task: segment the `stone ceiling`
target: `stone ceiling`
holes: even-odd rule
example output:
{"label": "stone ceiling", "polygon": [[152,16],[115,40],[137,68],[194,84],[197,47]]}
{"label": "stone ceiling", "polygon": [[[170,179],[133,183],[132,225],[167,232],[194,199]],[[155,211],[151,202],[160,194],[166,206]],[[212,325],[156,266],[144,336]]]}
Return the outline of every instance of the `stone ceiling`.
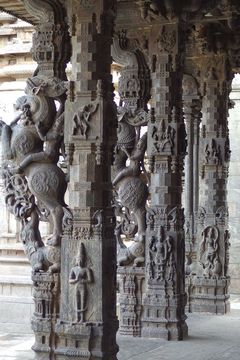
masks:
{"label": "stone ceiling", "polygon": [[0,11],[2,11],[6,12],[23,20],[35,25],[37,21],[36,18],[35,18],[27,12],[23,3],[23,1],[19,0],[0,0]]}

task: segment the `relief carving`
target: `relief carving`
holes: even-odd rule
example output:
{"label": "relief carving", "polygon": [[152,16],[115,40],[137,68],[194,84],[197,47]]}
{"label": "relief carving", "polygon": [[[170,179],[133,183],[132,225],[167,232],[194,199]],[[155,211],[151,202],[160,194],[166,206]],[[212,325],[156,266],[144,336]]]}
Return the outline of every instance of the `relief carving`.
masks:
{"label": "relief carving", "polygon": [[210,144],[207,144],[205,148],[205,159],[207,164],[216,165],[221,165],[222,163],[222,158],[221,149],[220,145],[217,145],[216,141],[213,139],[212,139]]}
{"label": "relief carving", "polygon": [[222,265],[220,261],[219,254],[219,231],[217,227],[213,226],[209,226],[203,230],[202,235],[202,241],[200,245],[200,263],[203,267],[204,270],[203,275],[210,278],[211,277],[218,277],[221,275],[222,271]]}
{"label": "relief carving", "polygon": [[174,258],[173,249],[173,238],[169,235],[167,235],[165,231],[163,226],[160,227],[160,232],[159,236],[152,236],[149,246],[149,259],[148,266],[149,276],[151,280],[162,281],[166,280],[169,281],[173,281],[174,279],[175,268],[176,266]]}
{"label": "relief carving", "polygon": [[153,144],[155,149],[154,150],[155,153],[168,153],[173,154],[174,144],[175,133],[175,129],[169,125],[167,125],[165,120],[163,118],[159,123],[158,127],[154,126],[153,126],[152,130],[152,134]]}
{"label": "relief carving", "polygon": [[229,277],[229,266],[230,254],[229,250],[231,245],[230,240],[230,232],[227,230],[225,230],[224,235],[225,256],[224,269],[224,276]]}
{"label": "relief carving", "polygon": [[176,31],[174,30],[170,30],[170,31],[164,26],[162,26],[161,33],[157,41],[160,52],[164,52],[171,53],[173,50],[176,44]]}
{"label": "relief carving", "polygon": [[75,113],[73,117],[74,126],[73,131],[73,135],[75,135],[79,136],[84,139],[87,139],[89,127],[90,127],[90,120],[92,115],[97,111],[98,107],[98,103],[92,103],[87,105],[86,105],[80,110]]}
{"label": "relief carving", "polygon": [[75,287],[74,291],[75,293],[75,310],[76,312],[75,321],[82,324],[85,320],[85,313],[87,310],[87,296],[88,292],[87,289],[87,285],[93,282],[93,274],[91,269],[86,266],[86,252],[84,244],[80,242],[80,249],[78,254],[75,260],[75,266],[71,269],[69,277],[69,283]]}

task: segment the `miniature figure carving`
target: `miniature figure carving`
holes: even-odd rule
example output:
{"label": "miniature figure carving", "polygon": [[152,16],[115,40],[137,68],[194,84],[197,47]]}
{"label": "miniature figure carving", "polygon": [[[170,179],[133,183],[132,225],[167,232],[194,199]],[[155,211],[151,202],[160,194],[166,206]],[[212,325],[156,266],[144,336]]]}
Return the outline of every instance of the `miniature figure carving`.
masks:
{"label": "miniature figure carving", "polygon": [[218,165],[221,164],[222,159],[221,158],[221,149],[219,144],[217,147],[216,141],[213,139],[212,138],[211,145],[207,144],[205,150],[205,155],[206,163],[209,164],[214,164]]}
{"label": "miniature figure carving", "polygon": [[149,245],[149,261],[148,268],[149,266],[150,279],[153,279],[162,281],[164,280],[173,281],[173,279],[175,268],[175,264],[173,250],[173,240],[171,236],[165,234],[164,228],[161,226],[160,230],[160,234],[159,238],[153,236]]}
{"label": "miniature figure carving", "polygon": [[69,283],[75,286],[75,297],[76,319],[77,322],[82,323],[85,321],[85,313],[87,309],[86,301],[87,299],[87,284],[92,283],[93,279],[92,270],[86,266],[86,257],[85,248],[83,243],[81,243],[79,253],[77,257],[76,256],[76,261],[75,266],[71,269],[69,277]]}
{"label": "miniature figure carving", "polygon": [[83,109],[75,113],[73,118],[74,126],[73,135],[79,135],[84,138],[87,139],[87,133],[89,129],[90,125],[90,117],[97,111],[98,107],[98,103],[94,103],[83,106]]}
{"label": "miniature figure carving", "polygon": [[172,154],[174,146],[175,130],[174,128],[173,128],[169,125],[166,126],[164,118],[159,124],[158,128],[154,126],[152,132],[152,137],[154,142],[153,142],[156,152],[169,152]]}

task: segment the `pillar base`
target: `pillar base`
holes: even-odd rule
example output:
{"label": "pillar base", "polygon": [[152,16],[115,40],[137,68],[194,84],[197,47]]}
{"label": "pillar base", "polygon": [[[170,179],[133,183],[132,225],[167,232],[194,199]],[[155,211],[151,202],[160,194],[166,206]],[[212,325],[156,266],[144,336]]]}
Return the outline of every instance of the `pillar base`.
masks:
{"label": "pillar base", "polygon": [[144,316],[142,320],[142,336],[149,338],[160,338],[168,340],[182,340],[188,336],[188,329],[187,325],[185,321],[187,317],[184,312],[184,308],[186,303],[186,295],[180,295],[176,297],[164,297],[159,293],[157,295],[155,290],[153,295],[146,294],[144,301]]}
{"label": "pillar base", "polygon": [[[92,323],[88,322],[84,323],[71,323],[59,321],[56,326],[56,332],[58,335],[58,343],[54,352],[56,360],[84,360],[89,359],[94,360],[98,360],[102,359],[107,360],[118,360],[116,355],[119,349],[116,343],[115,338],[116,337],[110,334],[116,334],[116,330],[118,326],[118,322],[113,322],[107,331],[109,331],[108,346],[103,343],[103,338],[104,328],[103,323]],[[107,354],[104,348],[105,346],[108,350]],[[115,330],[112,329],[116,326]]]}
{"label": "pillar base", "polygon": [[228,288],[230,284],[230,279],[228,278],[210,279],[202,277],[196,277],[192,279],[192,293],[191,312],[208,313],[215,314],[219,314],[223,315],[230,312],[230,303],[229,299]]}
{"label": "pillar base", "polygon": [[119,280],[119,295],[120,317],[119,334],[137,337],[141,336],[141,325],[142,303],[144,289],[145,269],[144,267],[124,266],[119,266],[117,272],[120,277]]}

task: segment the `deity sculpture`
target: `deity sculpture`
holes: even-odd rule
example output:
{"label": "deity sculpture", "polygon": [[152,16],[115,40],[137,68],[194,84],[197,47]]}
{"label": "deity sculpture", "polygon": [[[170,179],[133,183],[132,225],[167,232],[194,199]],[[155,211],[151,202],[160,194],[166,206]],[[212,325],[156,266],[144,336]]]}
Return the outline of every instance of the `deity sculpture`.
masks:
{"label": "deity sculpture", "polygon": [[219,232],[217,228],[216,227],[208,226],[202,233],[203,238],[200,247],[200,262],[202,265],[204,269],[204,275],[208,277],[215,276],[220,276],[220,275],[222,271],[222,267],[219,256]]}
{"label": "deity sculpture", "polygon": [[161,225],[160,231],[160,235],[158,238],[153,236],[149,245],[149,261],[148,268],[149,266],[150,279],[153,279],[161,281],[168,280],[173,280],[173,278],[175,263],[173,253],[173,244],[172,237],[165,234],[164,228]]}

